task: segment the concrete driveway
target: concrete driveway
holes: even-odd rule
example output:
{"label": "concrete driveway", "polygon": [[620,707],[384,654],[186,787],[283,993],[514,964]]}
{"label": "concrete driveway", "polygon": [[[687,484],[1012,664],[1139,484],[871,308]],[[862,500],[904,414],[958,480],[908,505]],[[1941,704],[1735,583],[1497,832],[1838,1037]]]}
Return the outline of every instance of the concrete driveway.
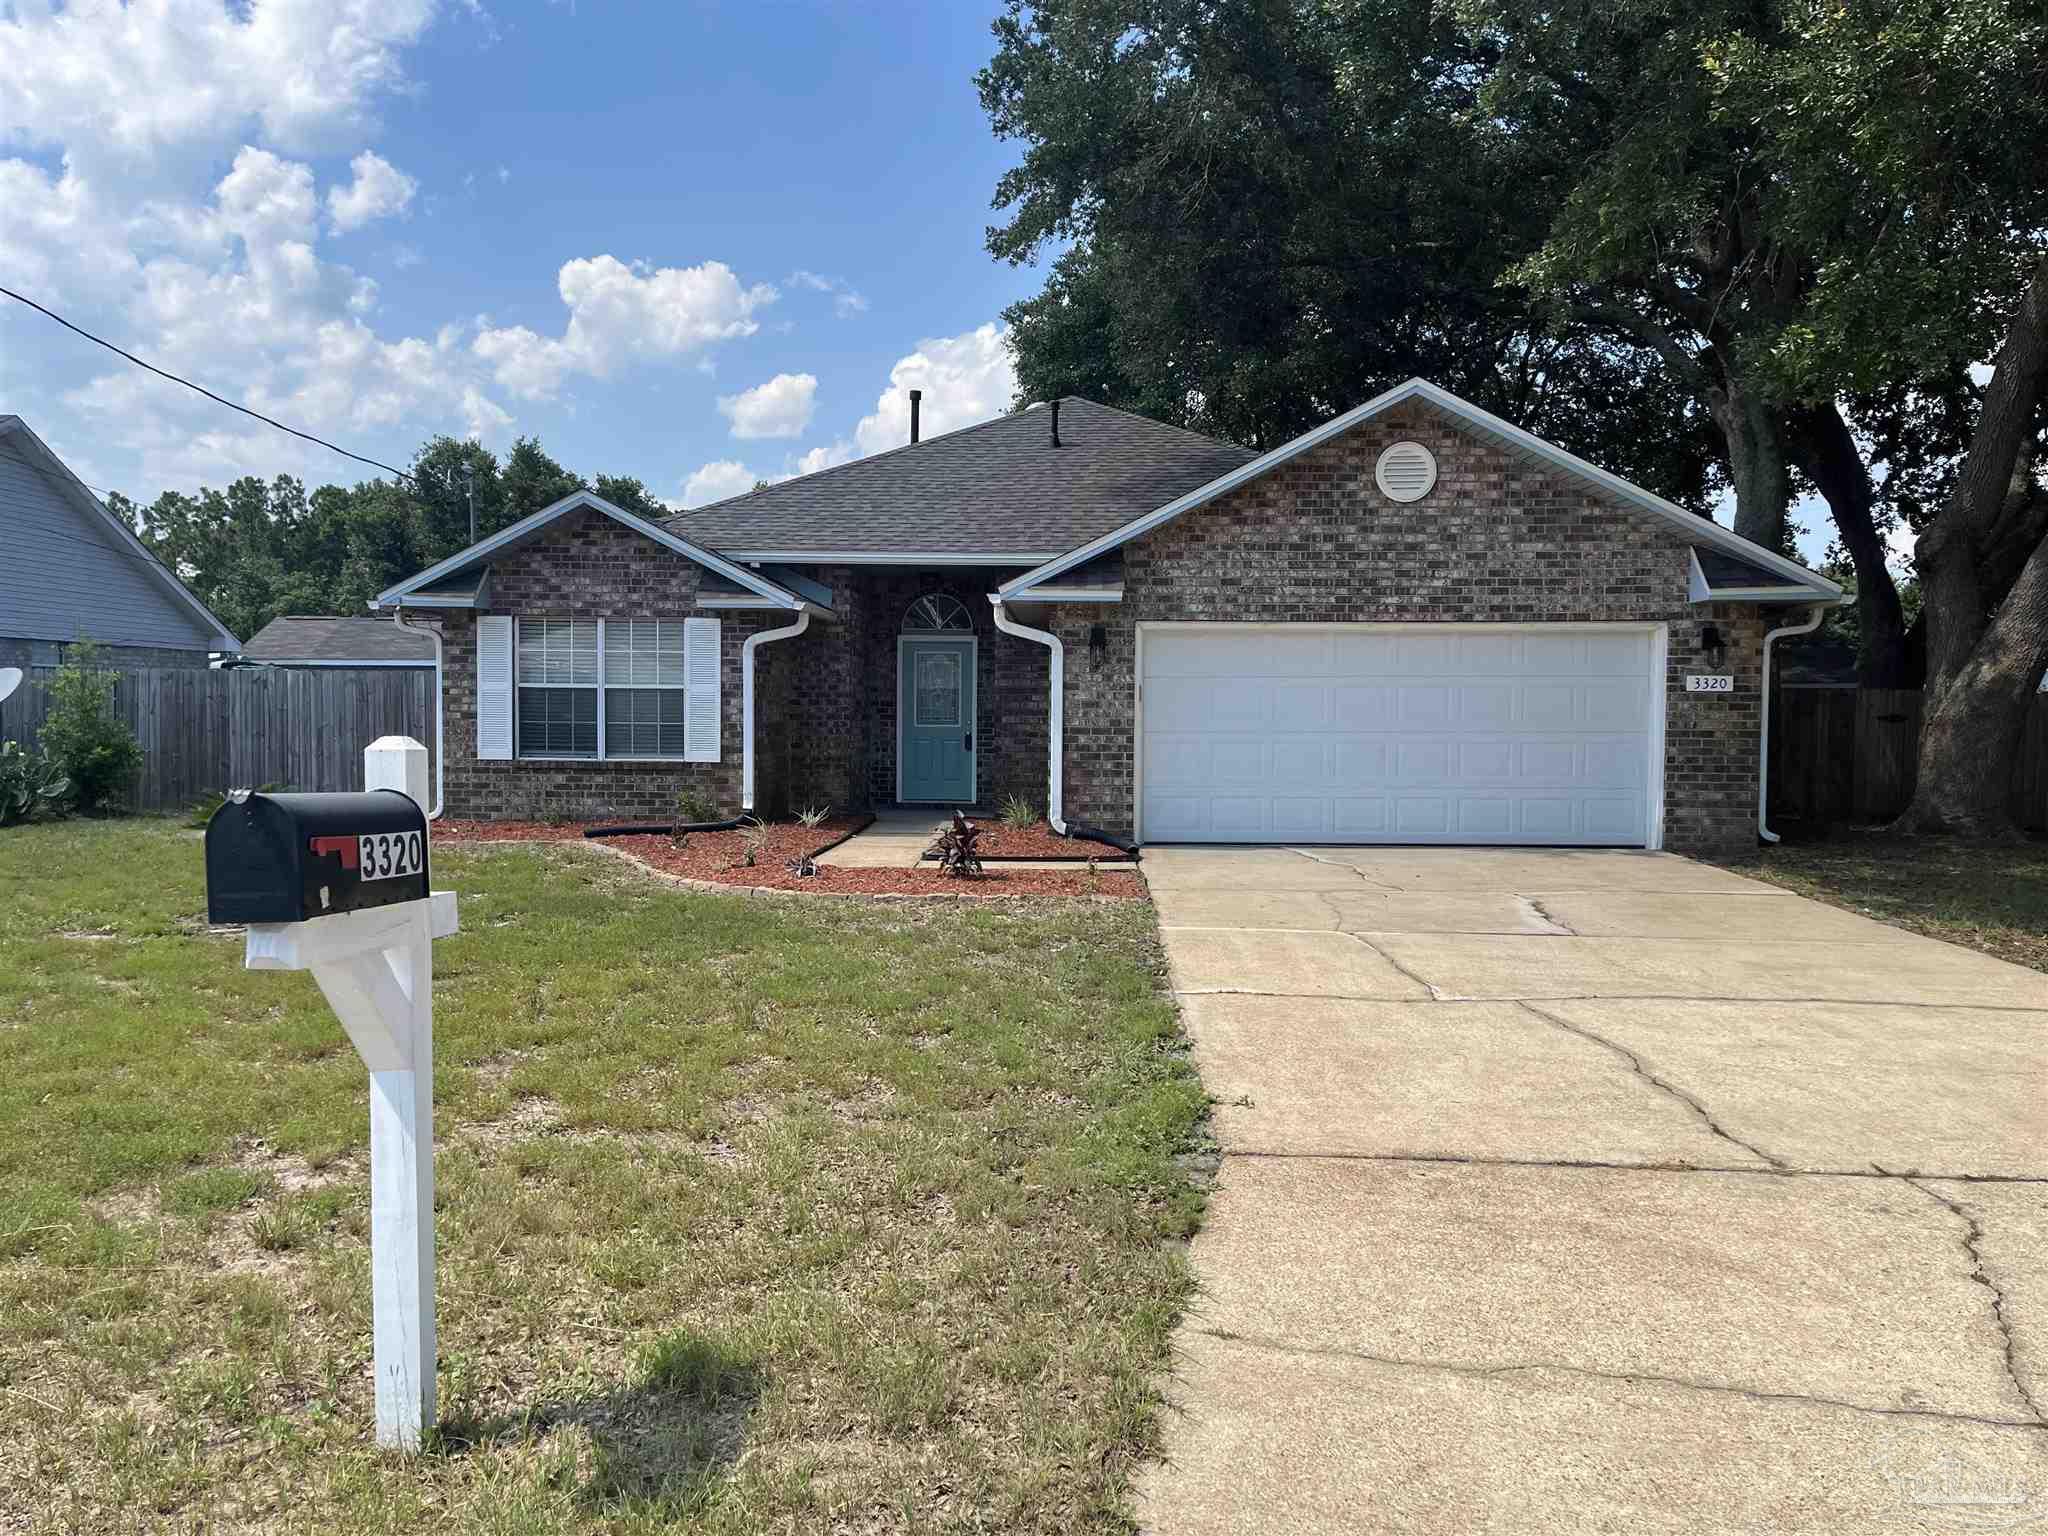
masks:
{"label": "concrete driveway", "polygon": [[1140,1524],[1157,1533],[1660,1533],[2048,1529],[2048,976],[1834,910],[1685,858],[1635,852],[1319,849],[1148,849],[1144,866],[1224,1154],[1209,1218],[1191,1253],[1203,1292],[1180,1336],[1165,1459],[1140,1481]]}

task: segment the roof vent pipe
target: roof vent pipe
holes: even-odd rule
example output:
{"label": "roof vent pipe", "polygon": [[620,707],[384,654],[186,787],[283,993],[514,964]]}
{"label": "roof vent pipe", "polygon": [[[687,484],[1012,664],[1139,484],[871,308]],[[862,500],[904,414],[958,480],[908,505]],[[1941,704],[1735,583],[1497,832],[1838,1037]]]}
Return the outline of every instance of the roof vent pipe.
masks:
{"label": "roof vent pipe", "polygon": [[920,439],[920,405],[922,393],[921,389],[912,388],[909,392],[910,425],[909,430],[909,442],[916,445]]}
{"label": "roof vent pipe", "polygon": [[1050,439],[1051,447],[1057,449],[1062,446],[1059,428],[1060,399],[1056,397],[1050,403],[1050,422],[1051,432]]}

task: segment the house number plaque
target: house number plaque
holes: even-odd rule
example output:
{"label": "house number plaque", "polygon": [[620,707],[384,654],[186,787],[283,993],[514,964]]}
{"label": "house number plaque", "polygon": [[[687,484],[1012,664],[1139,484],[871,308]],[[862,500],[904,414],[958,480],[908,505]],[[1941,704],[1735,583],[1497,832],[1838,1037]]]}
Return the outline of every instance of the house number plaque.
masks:
{"label": "house number plaque", "polygon": [[1687,693],[1733,693],[1733,680],[1731,675],[1694,675],[1686,675],[1685,684]]}

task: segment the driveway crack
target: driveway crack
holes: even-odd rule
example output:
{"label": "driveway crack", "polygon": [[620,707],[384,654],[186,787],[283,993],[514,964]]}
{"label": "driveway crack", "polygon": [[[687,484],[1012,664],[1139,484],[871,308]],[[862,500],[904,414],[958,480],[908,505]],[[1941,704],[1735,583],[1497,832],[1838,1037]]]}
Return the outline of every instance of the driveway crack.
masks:
{"label": "driveway crack", "polygon": [[1576,936],[1578,932],[1567,923],[1553,915],[1540,898],[1526,895],[1518,895],[1517,899],[1521,901],[1543,922],[1560,931],[1563,935]]}
{"label": "driveway crack", "polygon": [[2008,1378],[2038,1425],[2048,1429],[2048,1417],[2024,1381],[2018,1367],[2016,1342],[2007,1314],[2008,1299],[2002,1288],[1989,1272],[1981,1248],[1985,1233],[1982,1224],[1968,1208],[1912,1176],[1902,1180],[1937,1202],[1966,1225],[1961,1244],[1972,1265],[1971,1278],[1989,1293],[1993,1318],[2002,1340],[2004,1368]]}
{"label": "driveway crack", "polygon": [[1281,1353],[1358,1361],[1397,1368],[1437,1371],[1483,1379],[1514,1374],[1548,1371],[1602,1381],[1666,1385],[1688,1390],[1734,1395],[1753,1401],[1796,1403],[1888,1417],[1922,1418],[2032,1431],[2048,1429],[2048,1421],[2001,1418],[1936,1409],[1891,1408],[1803,1393],[1771,1391],[1728,1383],[1651,1373],[1614,1371],[1553,1361],[1523,1361],[1488,1365],[1383,1355],[1369,1352],[1301,1346],[1220,1329],[1196,1327],[1191,1331],[1224,1341],[1240,1342]]}
{"label": "driveway crack", "polygon": [[1791,1165],[1784,1160],[1735,1135],[1722,1126],[1700,1100],[1685,1090],[1653,1073],[1636,1054],[1617,1042],[1537,1007],[1525,1000],[1518,1000],[1518,1005],[1545,1022],[1606,1048],[1626,1060],[1636,1075],[1655,1088],[1684,1105],[1715,1135],[1781,1170],[1789,1170]]}
{"label": "driveway crack", "polygon": [[1415,984],[1424,988],[1432,1001],[1444,1001],[1446,995],[1436,986],[1395,958],[1382,947],[1359,933],[1340,928],[1338,932],[1364,946],[1402,976]]}
{"label": "driveway crack", "polygon": [[1356,865],[1315,854],[1299,847],[1288,847],[1286,851],[1323,865],[1346,870],[1366,885],[1380,891],[1399,893],[1403,888],[1374,880],[1368,876]]}

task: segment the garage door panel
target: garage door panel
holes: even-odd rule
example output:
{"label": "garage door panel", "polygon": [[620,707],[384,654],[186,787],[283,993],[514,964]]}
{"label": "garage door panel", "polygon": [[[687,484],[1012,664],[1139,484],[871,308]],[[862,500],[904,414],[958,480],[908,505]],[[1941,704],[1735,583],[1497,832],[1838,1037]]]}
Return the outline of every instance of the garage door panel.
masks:
{"label": "garage door panel", "polygon": [[1144,835],[1155,841],[1292,841],[1643,844],[1648,829],[1653,647],[1647,631],[1505,630],[1447,624],[1431,630],[1216,626],[1212,630],[1146,631],[1142,702]]}

